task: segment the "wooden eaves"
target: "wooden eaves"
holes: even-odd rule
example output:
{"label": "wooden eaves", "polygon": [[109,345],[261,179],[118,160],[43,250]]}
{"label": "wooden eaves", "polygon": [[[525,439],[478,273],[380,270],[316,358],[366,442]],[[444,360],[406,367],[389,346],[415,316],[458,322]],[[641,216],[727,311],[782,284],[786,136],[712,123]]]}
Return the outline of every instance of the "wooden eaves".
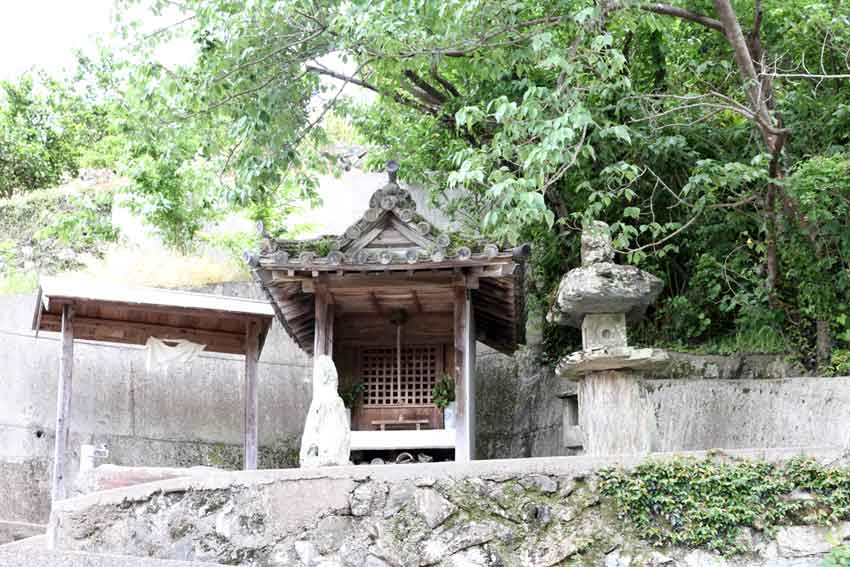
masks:
{"label": "wooden eaves", "polygon": [[[378,312],[398,306],[414,313],[433,312],[449,308],[438,303],[452,297],[452,288],[460,286],[469,290],[476,322],[476,338],[501,352],[512,353],[525,339],[525,262],[530,251],[528,244],[506,250],[487,240],[464,241],[455,234],[440,231],[417,213],[415,203],[407,190],[400,188],[391,172],[389,183],[374,193],[364,214],[341,235],[324,237],[310,241],[279,240],[271,237],[260,225],[263,242],[259,254],[245,254],[253,276],[271,301],[278,319],[291,338],[308,354],[314,354],[316,293],[319,289],[337,309]],[[401,292],[406,292],[406,302],[400,305],[398,297]]]}

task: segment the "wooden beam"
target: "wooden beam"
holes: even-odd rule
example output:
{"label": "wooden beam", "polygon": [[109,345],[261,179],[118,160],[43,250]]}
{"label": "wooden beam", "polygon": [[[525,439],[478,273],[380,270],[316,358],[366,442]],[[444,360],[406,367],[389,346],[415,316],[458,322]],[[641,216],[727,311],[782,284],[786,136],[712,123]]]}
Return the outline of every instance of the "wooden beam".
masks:
{"label": "wooden beam", "polygon": [[[341,269],[347,273],[390,271],[403,271],[414,270],[418,271],[435,270],[458,267],[483,266],[491,266],[514,263],[513,255],[504,252],[492,258],[488,258],[483,255],[474,255],[466,260],[449,259],[439,262],[425,261],[414,264],[404,263],[380,264],[375,263],[363,264],[352,264],[334,265],[327,263],[314,263],[308,268],[299,263],[293,262],[286,264],[278,264],[265,259],[261,259],[261,269],[286,271],[293,269],[295,273],[302,272],[336,272]],[[378,253],[377,249],[369,249],[373,253]],[[354,253],[352,249],[347,253]],[[394,251],[399,252],[400,248]]]}
{"label": "wooden beam", "polygon": [[69,433],[72,391],[74,347],[74,306],[69,304],[62,305],[59,371],[59,378],[58,382],[53,474],[52,495],[52,501],[66,499],[65,477],[66,473],[66,458]]}
{"label": "wooden beam", "polygon": [[[255,318],[259,315],[255,313],[243,313],[214,308],[198,307],[188,307],[176,305],[160,305],[162,304],[117,301],[92,298],[80,298],[50,297],[47,311],[53,311],[53,307],[57,307],[73,303],[78,314],[88,313],[94,308],[100,311],[109,310],[120,310],[130,316],[139,315],[143,317],[155,314],[184,317],[196,317],[208,320],[246,320]],[[55,316],[59,316],[59,313],[51,313]]]}
{"label": "wooden beam", "polygon": [[[148,337],[153,336],[160,338],[173,340],[184,339],[207,345],[207,351],[243,354],[244,334],[221,331],[190,329],[175,326],[85,317],[75,317],[76,331],[76,338],[135,344],[144,344]],[[61,316],[46,313],[43,317],[43,326],[48,330],[61,328]],[[124,332],[129,330],[131,334]]]}
{"label": "wooden beam", "polygon": [[414,288],[411,292],[415,308],[415,313],[419,314],[423,313],[423,309],[417,292]]}
{"label": "wooden beam", "polygon": [[259,339],[260,329],[256,322],[250,322],[247,326],[245,338],[245,368],[244,403],[244,470],[256,470],[258,465],[258,413],[259,409],[258,392],[258,375]]}

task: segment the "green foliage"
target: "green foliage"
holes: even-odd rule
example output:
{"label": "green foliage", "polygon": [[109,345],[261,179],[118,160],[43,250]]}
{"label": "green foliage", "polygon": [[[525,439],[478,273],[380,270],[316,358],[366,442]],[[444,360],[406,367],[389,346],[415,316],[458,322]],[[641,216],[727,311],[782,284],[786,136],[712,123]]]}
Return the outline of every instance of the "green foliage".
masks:
{"label": "green foliage", "polygon": [[0,81],[0,199],[14,194],[57,185],[66,177],[75,177],[83,163],[83,155],[88,147],[96,143],[104,135],[105,121],[103,110],[92,97],[76,92],[73,85],[44,75],[25,74],[16,81]]}
{"label": "green foliage", "polygon": [[837,545],[833,547],[825,558],[821,565],[823,567],[850,567],[850,548],[843,544],[841,545]]}
{"label": "green foliage", "polygon": [[104,243],[116,241],[118,232],[111,222],[113,196],[112,192],[94,192],[90,191],[76,194],[70,194],[64,206],[62,214],[52,216],[34,235],[35,241],[53,239],[64,245],[77,247],[81,249],[95,247]]}
{"label": "green foliage", "polygon": [[13,287],[20,287],[33,279],[28,273],[35,271],[49,274],[81,267],[83,259],[88,255],[99,257],[104,253],[108,244],[118,239],[118,232],[111,223],[114,189],[109,187],[78,190],[43,190],[35,191],[6,200],[0,200],[0,254],[0,276],[6,276]]}
{"label": "green foliage", "polygon": [[448,405],[450,403],[455,401],[455,382],[451,376],[447,374],[443,374],[443,376],[437,381],[432,390],[432,395],[433,403],[440,409],[445,409]]}
{"label": "green foliage", "polygon": [[240,264],[244,262],[243,255],[245,251],[254,250],[258,249],[261,239],[259,234],[255,231],[241,232],[224,233],[220,232],[199,234],[198,241],[215,249],[219,249],[227,251],[231,258]]}
{"label": "green foliage", "polygon": [[[203,226],[223,211],[246,208],[273,233],[286,230],[286,219],[299,203],[316,200],[316,174],[339,167],[337,144],[368,145],[367,166],[376,167],[393,157],[402,161],[401,178],[430,187],[432,200],[470,237],[487,235],[505,242],[532,241],[535,246],[530,303],[539,312],[548,307],[561,274],[577,264],[577,233],[587,219],[602,219],[610,223],[620,259],[662,276],[666,285],[659,304],[636,335],[653,344],[676,343],[687,349],[795,350],[810,364],[825,320],[838,348],[850,347],[850,264],[848,218],[850,93],[839,80],[771,79],[769,119],[789,134],[780,152],[763,134],[725,35],[697,23],[639,9],[636,3],[447,0],[350,2],[191,0],[179,4],[178,24],[153,33],[129,19],[147,8],[155,13],[175,13],[174,4],[163,0],[123,0],[118,6],[122,47],[80,62],[85,84],[96,86],[110,119],[95,143],[87,146],[84,162],[103,165],[119,160],[137,209],[174,247],[189,248]],[[794,69],[818,60],[820,73],[845,74],[850,4],[799,0],[791,10],[782,2],[765,5],[758,43],[766,60]],[[544,328],[547,359],[553,360],[577,343],[572,329]],[[191,43],[194,56],[179,64],[160,64],[156,52],[176,39]],[[745,34],[752,34],[753,0],[733,3]],[[688,8],[716,18],[712,2],[696,2]],[[352,82],[370,92],[370,98],[354,92]]]}
{"label": "green foliage", "polygon": [[[738,538],[744,526],[770,533],[778,526],[794,524],[830,524],[850,518],[850,470],[826,467],[806,458],[796,458],[782,465],[748,461],[732,463],[709,459],[644,463],[629,471],[610,469],[602,473],[601,492],[612,501],[620,517],[632,525],[640,537],[655,544],[705,548],[727,554],[745,551]],[[793,497],[795,490],[809,493],[811,500]]]}
{"label": "green foliage", "polygon": [[346,389],[340,391],[339,393],[344,403],[345,407],[349,408],[353,411],[360,402],[362,393],[365,389],[365,383],[362,381],[351,382],[351,385]]}
{"label": "green foliage", "polygon": [[684,295],[669,297],[661,307],[658,317],[662,328],[669,338],[677,337],[687,343],[700,338],[709,328],[711,324],[710,318]]}
{"label": "green foliage", "polygon": [[826,372],[828,375],[837,376],[850,376],[850,349],[834,349],[831,354],[830,362]]}
{"label": "green foliage", "polygon": [[0,274],[0,295],[16,295],[29,294],[36,290],[38,286],[38,275],[32,272],[23,272],[16,270],[10,270]]}

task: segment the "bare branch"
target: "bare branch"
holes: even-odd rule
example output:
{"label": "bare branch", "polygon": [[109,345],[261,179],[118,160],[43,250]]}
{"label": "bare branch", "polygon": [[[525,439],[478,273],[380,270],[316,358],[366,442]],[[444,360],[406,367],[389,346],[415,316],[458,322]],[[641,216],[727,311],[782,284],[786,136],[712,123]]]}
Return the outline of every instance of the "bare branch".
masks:
{"label": "bare branch", "polygon": [[427,93],[439,104],[445,103],[447,99],[445,95],[419,76],[415,71],[409,70],[405,70],[404,75],[418,87]]}
{"label": "bare branch", "polygon": [[667,235],[661,239],[638,247],[639,248],[628,248],[619,252],[626,252],[631,253],[641,251],[648,248],[656,247],[673,238],[685,230],[701,217],[702,211],[698,211],[694,216],[690,218],[687,222],[673,232]]}
{"label": "bare branch", "polygon": [[588,127],[584,124],[580,139],[574,147],[574,151],[570,161],[564,164],[546,183],[540,190],[544,192],[559,179],[576,163],[580,152],[584,144]]}
{"label": "bare branch", "polygon": [[805,73],[793,73],[771,72],[769,73],[762,73],[761,76],[765,76],[773,78],[803,79],[816,80],[837,80],[850,79],[850,74],[827,74]]}
{"label": "bare branch", "polygon": [[652,3],[640,6],[642,10],[651,12],[662,15],[666,15],[675,17],[697,23],[714,30],[724,32],[723,24],[719,20],[681,8],[661,3]]}
{"label": "bare branch", "polygon": [[421,112],[434,115],[437,112],[432,108],[426,106],[406,98],[400,94],[388,92],[370,83],[357,78],[336,72],[332,70],[312,65],[306,65],[306,71],[331,77],[336,79],[362,87],[384,96],[391,98],[398,103],[415,109]]}
{"label": "bare branch", "polygon": [[431,67],[430,71],[431,77],[436,81],[448,92],[455,97],[459,97],[461,96],[459,92],[453,84],[439,74],[437,69],[436,62]]}
{"label": "bare branch", "polygon": [[297,40],[278,47],[274,49],[262,56],[234,67],[215,79],[214,82],[220,82],[225,80],[236,73],[244,69],[258,65],[289,49],[308,42],[324,33],[325,29],[322,28],[315,31],[306,37]]}
{"label": "bare branch", "polygon": [[162,34],[172,29],[179,27],[188,22],[194,20],[197,16],[193,14],[173,23],[158,29],[154,31],[143,36],[141,40],[147,40]]}
{"label": "bare branch", "polygon": [[774,153],[779,142],[776,137],[785,133],[775,127],[765,100],[760,96],[764,86],[759,80],[751,54],[739,22],[732,6],[730,0],[714,0],[715,8],[722,23],[727,40],[734,51],[734,58],[744,82],[744,87],[757,121],[760,126],[766,144],[771,152]]}

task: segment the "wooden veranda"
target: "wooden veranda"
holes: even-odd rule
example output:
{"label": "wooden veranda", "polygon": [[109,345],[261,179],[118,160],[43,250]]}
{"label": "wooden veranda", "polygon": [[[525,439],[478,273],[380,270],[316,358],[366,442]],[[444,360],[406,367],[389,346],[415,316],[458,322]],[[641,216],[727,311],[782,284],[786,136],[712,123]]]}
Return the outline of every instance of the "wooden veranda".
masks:
{"label": "wooden veranda", "polygon": [[52,491],[52,500],[65,498],[66,457],[70,424],[73,377],[74,341],[80,340],[142,345],[151,337],[167,340],[186,340],[205,345],[205,352],[245,355],[244,393],[244,469],[257,469],[258,439],[258,414],[257,363],[274,314],[270,306],[262,301],[159,289],[114,287],[44,277],[40,284],[33,322],[33,330],[61,333]]}

